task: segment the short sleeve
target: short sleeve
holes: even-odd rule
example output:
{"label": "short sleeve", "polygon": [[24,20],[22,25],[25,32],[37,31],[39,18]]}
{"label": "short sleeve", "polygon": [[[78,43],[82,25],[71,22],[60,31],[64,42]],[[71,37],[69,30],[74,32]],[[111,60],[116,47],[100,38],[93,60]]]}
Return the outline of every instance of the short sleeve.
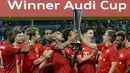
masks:
{"label": "short sleeve", "polygon": [[54,50],[54,48],[56,44],[57,43],[52,42],[50,45],[50,49],[49,47],[50,50]]}
{"label": "short sleeve", "polygon": [[72,55],[70,56],[74,55],[74,53],[71,48],[66,47],[64,50],[64,52],[68,55]]}
{"label": "short sleeve", "polygon": [[97,47],[100,52],[102,48],[105,47],[105,44],[97,44]]}
{"label": "short sleeve", "polygon": [[20,50],[20,48],[13,48],[13,45],[8,45],[5,49],[6,54],[9,54],[7,55],[11,54],[15,54],[19,52]]}
{"label": "short sleeve", "polygon": [[114,47],[111,51],[110,49],[109,56],[109,60],[112,62],[117,61],[118,57],[118,54],[116,49],[115,51]]}

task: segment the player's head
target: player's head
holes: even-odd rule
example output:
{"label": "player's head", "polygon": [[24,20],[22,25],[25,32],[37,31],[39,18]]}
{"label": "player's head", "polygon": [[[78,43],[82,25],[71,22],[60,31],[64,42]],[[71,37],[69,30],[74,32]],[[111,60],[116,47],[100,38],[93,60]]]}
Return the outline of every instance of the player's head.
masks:
{"label": "player's head", "polygon": [[46,40],[46,41],[51,43],[52,41],[52,35],[53,31],[50,29],[46,29],[44,32],[44,37]]}
{"label": "player's head", "polygon": [[114,42],[115,46],[116,44],[117,49],[120,49],[124,44],[125,39],[126,37],[126,33],[122,31],[118,31],[116,34],[117,36],[115,41]]}
{"label": "player's head", "polygon": [[13,30],[14,30],[15,34],[15,42],[19,44],[23,42],[24,40],[23,34],[24,36],[24,34],[20,28],[16,26]]}
{"label": "player's head", "polygon": [[53,33],[52,36],[53,40],[55,41],[59,41],[63,42],[64,40],[62,33],[58,31],[57,31]]}
{"label": "player's head", "polygon": [[94,37],[94,33],[92,28],[84,28],[81,32],[85,38],[86,38],[90,41],[92,41],[93,37]]}
{"label": "player's head", "polygon": [[29,27],[31,28],[27,28],[25,31],[25,32],[28,36],[29,34],[30,40],[33,40],[37,42],[37,40],[38,42],[40,38],[39,29],[34,27]]}
{"label": "player's head", "polygon": [[70,36],[71,38],[71,34],[74,33],[70,28],[66,28],[66,29],[62,31],[63,36],[65,40],[66,42]]}
{"label": "player's head", "polygon": [[4,40],[8,40],[10,43],[14,43],[15,34],[14,33],[13,29],[9,28],[6,28],[3,32],[3,34]]}
{"label": "player's head", "polygon": [[116,37],[116,32],[113,30],[106,30],[105,34],[103,36],[103,41],[104,43],[109,42],[113,43],[115,41]]}

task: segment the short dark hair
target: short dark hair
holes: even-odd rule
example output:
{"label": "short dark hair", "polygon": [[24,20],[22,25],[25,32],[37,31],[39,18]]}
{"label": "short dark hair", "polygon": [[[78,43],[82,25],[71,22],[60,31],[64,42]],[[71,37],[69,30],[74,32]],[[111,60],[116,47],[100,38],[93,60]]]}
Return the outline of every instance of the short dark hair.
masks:
{"label": "short dark hair", "polygon": [[125,39],[127,36],[127,35],[124,31],[119,31],[115,34],[118,36],[121,36],[123,39],[124,41]]}
{"label": "short dark hair", "polygon": [[22,32],[25,33],[26,29],[30,28],[28,27],[30,26],[25,26],[21,28]]}
{"label": "short dark hair", "polygon": [[110,41],[113,43],[115,41],[116,37],[116,32],[113,30],[106,30],[106,33],[107,31],[109,38],[110,36]]}
{"label": "short dark hair", "polygon": [[24,33],[23,32],[20,27],[22,26],[19,27],[17,26],[15,27],[14,27],[13,31],[14,29],[15,36],[20,33]]}
{"label": "short dark hair", "polygon": [[68,36],[70,36],[70,32],[73,31],[69,28],[67,28],[63,30],[62,33],[65,40],[66,42],[68,40]]}
{"label": "short dark hair", "polygon": [[8,37],[13,35],[14,33],[13,29],[9,28],[5,28],[7,29],[4,29],[3,34],[2,34],[4,38],[5,39],[9,38]]}
{"label": "short dark hair", "polygon": [[42,31],[42,35],[45,35],[45,31],[47,30],[51,30],[53,34],[53,30],[49,28],[46,28],[44,31],[43,33]]}
{"label": "short dark hair", "polygon": [[87,27],[83,29],[82,28],[81,33],[84,34],[87,32],[89,31],[87,30],[93,30],[93,28],[89,27]]}

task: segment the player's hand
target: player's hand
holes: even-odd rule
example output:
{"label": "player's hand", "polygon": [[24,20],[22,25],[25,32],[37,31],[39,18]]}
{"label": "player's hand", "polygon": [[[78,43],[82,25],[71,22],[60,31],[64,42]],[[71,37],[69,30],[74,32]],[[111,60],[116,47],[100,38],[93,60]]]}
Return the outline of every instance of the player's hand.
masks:
{"label": "player's hand", "polygon": [[101,53],[101,51],[98,51],[99,56]]}
{"label": "player's hand", "polygon": [[0,65],[0,69],[4,69],[4,67]]}
{"label": "player's hand", "polygon": [[18,45],[15,43],[13,43],[13,48],[18,48]]}
{"label": "player's hand", "polygon": [[51,55],[53,51],[51,50],[46,50],[43,52],[43,56],[47,57],[51,56]]}
{"label": "player's hand", "polygon": [[85,39],[83,35],[80,33],[80,37],[82,41],[83,40]]}
{"label": "player's hand", "polygon": [[76,34],[76,33],[72,31],[70,32],[71,38],[75,39],[77,35]]}
{"label": "player's hand", "polygon": [[94,55],[95,54],[97,50],[95,49],[93,49],[92,54]]}

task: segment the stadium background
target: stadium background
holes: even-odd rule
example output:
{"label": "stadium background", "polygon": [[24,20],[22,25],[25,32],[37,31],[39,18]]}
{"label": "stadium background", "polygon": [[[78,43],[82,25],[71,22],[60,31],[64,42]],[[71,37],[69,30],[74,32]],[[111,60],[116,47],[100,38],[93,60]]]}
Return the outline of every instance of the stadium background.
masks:
{"label": "stadium background", "polygon": [[[43,31],[48,28],[54,30],[52,31],[57,31],[57,30],[61,31],[66,28],[73,28],[73,21],[71,20],[0,20],[0,39],[2,39],[2,32],[5,28],[9,27],[12,28],[16,26],[22,26],[23,28],[27,26],[32,26],[36,27],[40,29],[41,37],[43,32]],[[101,43],[102,39],[102,34],[103,34],[105,29],[113,29],[117,31],[120,30],[122,30],[126,32],[128,36],[128,40],[130,41],[130,20],[82,20],[81,23],[81,28],[88,27],[92,27],[94,30],[94,42],[99,43]]]}

